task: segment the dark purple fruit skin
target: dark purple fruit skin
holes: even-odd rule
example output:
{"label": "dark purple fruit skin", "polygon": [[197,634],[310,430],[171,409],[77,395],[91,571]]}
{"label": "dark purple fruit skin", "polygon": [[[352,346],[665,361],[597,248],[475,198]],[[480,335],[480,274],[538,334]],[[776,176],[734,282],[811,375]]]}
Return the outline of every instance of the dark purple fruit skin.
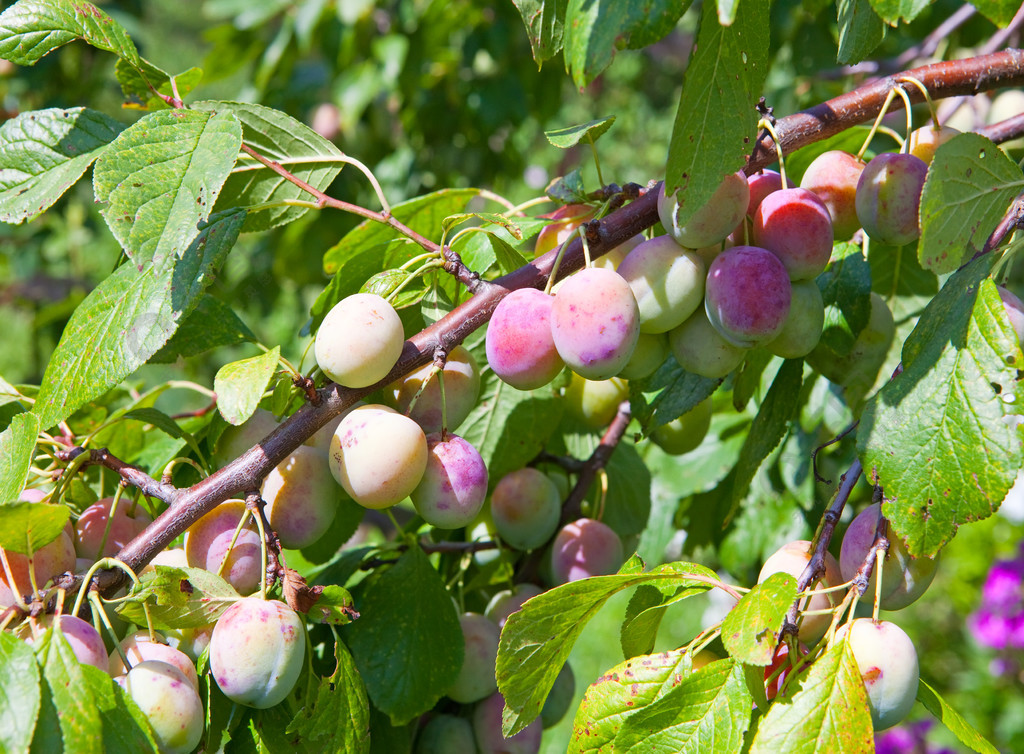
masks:
{"label": "dark purple fruit skin", "polygon": [[790,309],[792,292],[789,276],[783,263],[770,251],[756,246],[738,246],[723,251],[711,264],[707,276],[705,306],[710,322],[726,340],[741,348],[750,348],[765,344],[778,336],[784,325]]}
{"label": "dark purple fruit skin", "polygon": [[865,231],[871,239],[889,245],[899,246],[913,242],[920,236],[919,213],[921,194],[929,166],[920,159],[910,154],[884,153],[873,158],[864,169],[858,182],[855,200],[857,215]]}

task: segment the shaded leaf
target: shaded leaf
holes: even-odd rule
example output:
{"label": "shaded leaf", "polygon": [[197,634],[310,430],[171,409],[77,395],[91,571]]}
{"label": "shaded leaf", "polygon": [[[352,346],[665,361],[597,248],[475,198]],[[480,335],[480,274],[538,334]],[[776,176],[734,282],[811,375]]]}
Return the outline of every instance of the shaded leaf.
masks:
{"label": "shaded leaf", "polygon": [[140,57],[141,66],[136,68],[119,58],[115,66],[115,76],[121,87],[124,98],[124,107],[141,110],[158,110],[167,109],[171,107],[158,93],[168,97],[176,96],[183,98],[198,86],[203,76],[202,70],[195,67],[173,76]]}
{"label": "shaded leaf", "polygon": [[640,423],[645,434],[683,415],[714,393],[723,380],[698,376],[683,370],[673,358],[669,357],[654,374],[641,380],[629,380],[631,409],[633,415]]}
{"label": "shaded leaf", "polygon": [[149,363],[170,363],[179,358],[189,358],[219,347],[258,341],[252,332],[239,318],[232,308],[217,298],[208,294],[204,294],[192,312],[180,322],[178,327],[171,339],[155,354],[149,359]]}
{"label": "shaded leaf", "polygon": [[143,752],[151,752],[155,754],[158,750],[145,715],[118,684],[106,673],[89,665],[82,664],[81,669],[83,677],[99,713],[103,732],[102,738],[104,754],[139,754]]}
{"label": "shaded leaf", "polygon": [[286,733],[297,735],[305,747],[314,747],[320,751],[346,752],[346,754],[362,754],[369,751],[370,745],[369,704],[365,687],[348,650],[341,641],[335,641],[335,652],[336,667],[332,675],[321,679],[316,694],[315,701],[303,708],[289,724]]}
{"label": "shaded leaf", "polygon": [[63,752],[67,754],[104,754],[103,737],[103,728],[99,710],[85,681],[81,666],[66,638],[58,629],[50,628],[38,643],[37,654],[47,688],[57,713]]}
{"label": "shaded leaf", "polygon": [[837,0],[839,40],[837,61],[845,65],[857,63],[866,59],[877,47],[885,37],[885,24],[872,7],[870,0]]}
{"label": "shaded leaf", "polygon": [[905,23],[910,23],[926,8],[935,0],[871,0],[871,5],[880,17],[887,23],[893,26],[897,25],[901,20]]}
{"label": "shaded leaf", "polygon": [[949,705],[931,686],[921,679],[918,686],[917,699],[949,730],[956,736],[958,740],[973,751],[983,754],[997,754],[998,750],[986,739],[958,712]]}
{"label": "shaded leaf", "polygon": [[825,304],[825,317],[821,340],[827,347],[841,355],[849,354],[857,337],[868,324],[871,309],[870,298],[872,287],[872,271],[859,246],[851,243],[842,243],[835,246],[829,268],[815,279]]}

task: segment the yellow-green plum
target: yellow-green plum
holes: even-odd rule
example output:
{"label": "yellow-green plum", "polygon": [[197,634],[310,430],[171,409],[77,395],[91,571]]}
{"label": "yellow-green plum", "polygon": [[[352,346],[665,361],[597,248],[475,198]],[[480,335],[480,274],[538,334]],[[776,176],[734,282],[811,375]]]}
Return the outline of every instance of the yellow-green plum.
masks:
{"label": "yellow-green plum", "polygon": [[753,246],[737,246],[724,251],[712,262],[707,274],[705,309],[709,320],[723,338],[741,348],[749,348],[765,344],[778,336],[784,325],[791,306],[792,288],[786,268],[776,255],[765,249]]}
{"label": "yellow-green plum", "polygon": [[531,390],[544,386],[553,380],[565,365],[555,346],[551,325],[551,315],[554,299],[540,290],[530,288],[512,291],[499,302],[487,327],[485,351],[489,366],[502,381],[520,390]]}
{"label": "yellow-green plum", "polygon": [[148,525],[152,523],[152,519],[144,509],[127,498],[121,498],[113,509],[114,498],[110,497],[100,500],[86,508],[82,513],[75,525],[76,539],[76,552],[79,557],[95,561],[101,557],[113,556],[129,542],[144,531]]}
{"label": "yellow-green plum", "polygon": [[581,518],[564,526],[557,534],[551,548],[551,571],[554,584],[562,584],[592,576],[613,574],[623,565],[624,555],[622,542],[618,534],[603,522],[587,518]]}
{"label": "yellow-green plum", "polygon": [[452,700],[462,703],[470,703],[478,701],[494,693],[497,689],[495,677],[495,666],[499,640],[499,630],[496,624],[485,616],[478,613],[467,612],[460,615],[459,620],[464,639],[464,658],[458,676],[446,694]]}
{"label": "yellow-green plum", "polygon": [[641,379],[651,375],[663,364],[669,354],[668,335],[664,333],[654,334],[641,332],[632,355],[629,360],[617,376],[627,380]]}
{"label": "yellow-green plum", "polygon": [[272,412],[258,408],[242,425],[226,427],[217,440],[216,448],[213,454],[213,460],[218,467],[226,465],[229,461],[233,460],[268,436],[280,425]]}
{"label": "yellow-green plum", "polygon": [[490,510],[495,531],[505,543],[519,550],[531,550],[547,542],[556,530],[561,510],[561,497],[555,484],[542,472],[530,466],[509,473],[500,479],[492,492]]}
{"label": "yellow-green plum", "polygon": [[868,618],[858,618],[840,628],[836,633],[836,640],[849,642],[867,693],[873,728],[877,731],[887,729],[901,722],[909,713],[915,702],[919,683],[919,668],[916,650],[912,641],[900,627],[888,621],[874,621]]}
{"label": "yellow-green plum", "polygon": [[618,273],[627,281],[634,295],[639,309],[640,329],[641,333],[663,333],[679,325],[699,307],[703,299],[706,270],[704,263],[696,253],[682,248],[667,234],[643,242],[631,251],[617,268]]}
{"label": "yellow-green plum", "polygon": [[833,243],[833,228],[830,213],[826,206],[816,194],[805,188],[787,188],[772,193],[764,198],[753,217],[752,228],[752,242],[755,246],[767,249],[777,256],[784,265],[791,281],[811,280],[824,270],[830,259]]}
{"label": "yellow-green plum", "polygon": [[285,699],[293,688],[304,665],[306,638],[302,621],[296,612],[280,601],[249,597],[236,601],[216,620],[209,648],[210,669],[219,688],[229,699],[243,705],[260,709],[272,707]]}
{"label": "yellow-green plum", "polygon": [[[809,562],[811,555],[811,542],[804,540],[796,540],[788,543],[771,555],[762,566],[758,579],[759,584],[775,573],[786,573],[798,579]],[[831,622],[831,614],[804,615],[799,624],[799,639],[808,644],[814,643],[824,635]],[[825,553],[825,574],[816,588],[825,588],[838,586],[843,583],[838,563],[830,553]],[[803,600],[800,607],[804,611],[829,610],[834,606],[832,596],[824,594],[820,594]]]}
{"label": "yellow-green plum", "polygon": [[864,169],[858,182],[855,200],[857,216],[864,230],[871,239],[887,245],[899,246],[913,242],[920,236],[919,211],[921,195],[929,166],[917,156],[904,153],[882,153],[873,158]]}
{"label": "yellow-green plum", "polygon": [[[427,434],[442,431],[442,416],[440,382],[432,364],[428,364],[392,385],[389,391],[394,407],[418,423]],[[443,370],[446,428],[455,431],[476,405],[480,387],[480,373],[476,360],[468,349],[461,345],[453,348],[447,357]]]}
{"label": "yellow-green plum", "polygon": [[194,686],[176,667],[158,660],[146,660],[133,667],[127,674],[124,681],[125,690],[142,712],[152,728],[159,751],[163,754],[189,754],[197,747],[202,737],[205,718],[203,704]]}
{"label": "yellow-green plum", "polygon": [[428,453],[426,437],[421,427],[411,419],[381,404],[371,404],[354,409],[340,424],[332,441],[329,458],[330,468],[335,478],[355,501],[364,507],[375,509],[387,508],[401,501],[414,490],[422,478],[426,468]]}
{"label": "yellow-green plum", "polygon": [[645,240],[643,235],[637,234],[618,246],[613,248],[604,254],[592,260],[592,266],[616,270],[623,260],[634,248]]}
{"label": "yellow-green plum", "polygon": [[703,306],[683,323],[669,332],[669,345],[674,358],[683,369],[697,375],[714,379],[723,378],[742,364],[748,349],[740,347],[725,339],[711,323]]}
{"label": "yellow-green plum", "polygon": [[292,549],[306,547],[319,539],[331,525],[337,510],[338,498],[337,488],[329,467],[327,456],[315,447],[300,445],[266,476],[262,489],[262,496],[266,503],[266,514],[271,526],[278,535],[283,546]]}
{"label": "yellow-green plum", "polygon": [[629,390],[627,382],[621,378],[615,377],[605,380],[587,380],[574,372],[565,393],[566,410],[590,428],[595,429],[605,427],[614,419],[621,403],[629,398]]}
{"label": "yellow-green plum", "polygon": [[784,358],[801,358],[811,352],[820,340],[824,324],[824,304],[820,290],[814,280],[803,280],[792,283],[792,291],[790,311],[778,336],[766,344],[765,348],[774,355]]}
{"label": "yellow-green plum", "polygon": [[417,511],[428,524],[443,529],[453,529],[467,526],[478,516],[486,497],[488,484],[488,475],[485,463],[476,448],[462,437],[451,434],[433,433],[427,436],[428,455],[426,467],[421,480],[410,496]]}
{"label": "yellow-green plum", "polygon": [[948,126],[934,127],[936,126],[925,126],[912,131],[909,138],[908,152],[930,165],[932,161],[937,148],[961,133],[958,129]]}
{"label": "yellow-green plum", "polygon": [[671,455],[681,455],[696,449],[701,444],[709,429],[712,416],[712,401],[710,397],[700,402],[689,411],[681,416],[667,423],[656,428],[651,435],[651,439],[665,452]]}
{"label": "yellow-green plum", "polygon": [[[186,533],[185,550],[189,565],[207,570],[213,573],[219,573],[241,594],[251,594],[259,587],[262,567],[262,553],[260,535],[247,511],[244,501],[232,500],[220,504],[193,524]],[[248,517],[232,547],[231,543],[235,536],[235,532],[244,515]]]}
{"label": "yellow-green plum", "polygon": [[402,352],[405,338],[401,319],[391,304],[376,294],[358,293],[349,296],[334,305],[325,317],[315,338],[314,353],[318,365],[328,377],[341,385],[352,388],[368,387],[384,378],[396,364]]}
{"label": "yellow-green plum", "polygon": [[827,208],[832,221],[834,238],[838,240],[848,240],[861,226],[856,210],[855,200],[858,181],[866,163],[850,153],[839,150],[831,150],[823,153],[813,160],[806,170],[801,180],[801,187],[810,190],[819,197]]}
{"label": "yellow-green plum", "polygon": [[616,374],[628,363],[639,336],[639,309],[631,288],[624,278],[616,272],[599,268],[587,268],[576,273],[564,281],[554,297],[550,318],[552,338],[558,353],[567,366],[579,375],[592,380],[608,379]]}
{"label": "yellow-green plum", "polygon": [[418,733],[414,750],[414,754],[475,754],[476,746],[471,722],[466,718],[450,714],[439,714],[431,718]]}
{"label": "yellow-green plum", "polygon": [[543,729],[541,720],[539,716],[530,723],[520,732],[509,738],[502,737],[502,713],[505,702],[504,697],[499,693],[495,693],[476,704],[473,709],[472,721],[478,754],[537,754],[540,750]]}
{"label": "yellow-green plum", "polygon": [[663,183],[659,188],[658,207],[659,217],[665,229],[680,245],[690,249],[696,249],[721,242],[744,220],[749,202],[749,186],[745,174],[741,171],[726,176],[709,200],[695,211],[685,223],[679,223],[679,207],[677,194],[666,195]]}
{"label": "yellow-green plum", "polygon": [[146,631],[140,631],[127,635],[120,643],[120,652],[115,650],[108,655],[106,663],[102,669],[114,677],[124,674],[128,671],[122,658],[122,652],[132,667],[147,660],[157,660],[171,665],[180,670],[198,692],[198,678],[194,662],[182,651],[162,642],[162,637],[158,634],[152,636]]}

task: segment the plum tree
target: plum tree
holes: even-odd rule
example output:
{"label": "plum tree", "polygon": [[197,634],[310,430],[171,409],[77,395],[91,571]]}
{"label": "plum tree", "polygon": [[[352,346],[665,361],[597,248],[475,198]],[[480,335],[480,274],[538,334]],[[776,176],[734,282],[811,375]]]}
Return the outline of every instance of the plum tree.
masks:
{"label": "plum tree", "polygon": [[821,154],[810,163],[805,171],[801,180],[801,187],[810,190],[819,197],[827,208],[832,221],[834,239],[839,240],[848,240],[861,226],[857,214],[855,201],[857,186],[866,163],[850,153],[840,150],[829,150]]}
{"label": "plum tree", "polygon": [[251,594],[259,587],[262,568],[262,545],[258,531],[251,519],[247,519],[236,537],[240,521],[249,515],[243,501],[235,500],[222,503],[200,519],[188,529],[185,539],[185,552],[189,565],[221,574],[240,594]]}
{"label": "plum tree", "polygon": [[499,302],[487,327],[485,350],[488,366],[506,383],[520,390],[531,390],[547,384],[562,370],[564,363],[555,346],[551,328],[552,297],[539,290],[526,288],[512,291]]}
{"label": "plum tree", "polygon": [[628,363],[638,339],[640,328],[639,309],[631,288],[624,278],[616,272],[601,268],[588,268],[577,273],[563,282],[554,298],[550,314],[551,334],[559,356],[570,369],[587,379],[598,380],[608,379],[616,374]]}
{"label": "plum tree", "polygon": [[295,611],[280,601],[248,597],[234,603],[216,620],[209,646],[209,667],[215,681],[223,693],[234,702],[259,709],[269,708],[283,701],[292,690],[304,665],[306,640],[304,623]]}
{"label": "plum tree", "polygon": [[627,400],[629,395],[628,382],[616,376],[606,380],[587,380],[574,372],[565,393],[567,411],[592,429],[606,426],[614,418],[622,401]]}
{"label": "plum tree", "polygon": [[723,251],[708,268],[705,305],[708,319],[723,338],[740,348],[749,348],[767,343],[779,335],[785,323],[791,305],[792,287],[785,267],[776,255],[763,248],[751,246],[738,246]]}
{"label": "plum tree", "polygon": [[820,340],[824,324],[824,304],[820,289],[813,279],[793,282],[790,310],[779,334],[764,346],[768,351],[783,358],[799,358],[807,355],[816,347]]}
{"label": "plum tree", "polygon": [[[407,415],[419,424],[427,434],[442,431],[442,408],[440,384],[434,366],[429,364],[393,384],[388,397],[399,412]],[[475,357],[462,345],[454,347],[448,354],[442,371],[445,391],[444,416],[447,421],[447,429],[455,431],[470,413],[477,403],[480,387],[480,372]]]}
{"label": "plum tree", "polygon": [[428,453],[426,466],[420,483],[410,492],[410,497],[418,512],[428,524],[443,529],[453,529],[468,525],[477,517],[485,501],[488,484],[488,472],[479,451],[463,438],[450,434],[432,433],[426,437]]}
{"label": "plum tree", "polygon": [[339,302],[327,313],[317,333],[314,348],[317,364],[328,377],[341,385],[357,388],[371,385],[386,377],[401,355],[405,339],[403,326],[400,318],[392,305],[376,294],[358,293],[347,297]]}
{"label": "plum tree", "polygon": [[917,156],[904,153],[883,153],[873,158],[862,171],[856,190],[855,205],[858,219],[869,237],[881,243],[898,246],[912,242],[920,236],[919,209],[922,190],[929,166]]}
{"label": "plum tree", "polygon": [[703,261],[694,252],[683,249],[670,236],[664,235],[645,241],[632,250],[616,270],[629,284],[638,305],[641,333],[663,333],[679,325],[699,307],[703,299],[706,271]]}
{"label": "plum tree", "polygon": [[780,259],[792,281],[811,280],[824,270],[830,259],[833,243],[833,229],[830,213],[823,201],[813,192],[805,188],[787,188],[773,192],[763,199],[753,217],[752,226],[752,244],[767,249]]}
{"label": "plum tree", "polygon": [[613,574],[620,568],[624,560],[623,546],[619,535],[607,525],[596,519],[582,518],[563,526],[556,535],[551,547],[551,572],[554,583],[562,584],[592,576]]}
{"label": "plum tree", "polygon": [[448,688],[446,695],[455,701],[466,704],[479,701],[492,694],[497,690],[495,678],[495,665],[499,640],[499,630],[497,625],[483,614],[468,612],[460,615],[459,620],[464,640],[464,658],[458,675],[452,686]]}
{"label": "plum tree", "polygon": [[76,541],[75,549],[78,557],[91,560],[114,555],[129,542],[144,531],[148,525],[152,523],[152,519],[142,507],[127,499],[121,498],[114,509],[114,497],[109,497],[100,500],[86,508],[79,517],[75,525]]}
{"label": "plum tree", "polygon": [[355,501],[364,507],[378,509],[390,507],[407,497],[421,481],[427,465],[428,451],[426,437],[417,423],[388,407],[378,404],[371,404],[355,409],[341,422],[332,441],[329,457],[330,469],[335,478]]}
{"label": "plum tree", "polygon": [[197,747],[202,737],[205,718],[203,704],[193,684],[182,672],[172,665],[158,660],[144,660],[130,669],[125,678],[124,689],[145,716],[152,729],[161,754],[187,754]]}
{"label": "plum tree", "polygon": [[712,398],[707,398],[699,403],[686,413],[675,419],[656,428],[651,435],[651,439],[665,452],[671,455],[681,455],[696,449],[701,443],[709,430],[713,411]]}
{"label": "plum tree", "polygon": [[919,670],[917,653],[912,641],[900,627],[888,621],[876,621],[866,618],[859,618],[841,627],[836,634],[836,641],[845,640],[849,642],[858,666],[867,694],[872,723],[875,730],[884,730],[901,722],[909,713],[915,702],[919,683]]}
{"label": "plum tree", "polygon": [[504,542],[519,550],[531,550],[540,546],[549,540],[557,528],[561,507],[561,497],[554,483],[542,472],[532,467],[526,467],[506,474],[499,480],[491,495],[490,510],[495,530]]}
{"label": "plum tree", "polygon": [[705,377],[715,379],[725,377],[743,362],[748,349],[736,345],[722,336],[718,329],[713,326],[704,308],[701,308],[682,324],[669,333],[669,341],[670,349],[675,359],[684,370]]}
{"label": "plum tree", "polygon": [[664,228],[680,245],[690,249],[706,247],[724,240],[746,216],[750,192],[747,179],[744,173],[738,172],[726,176],[708,201],[694,211],[685,223],[679,224],[679,198],[677,193],[666,196],[663,183],[659,190],[658,203],[658,214]]}
{"label": "plum tree", "polygon": [[263,485],[261,494],[266,503],[266,514],[271,526],[278,535],[284,547],[296,549],[310,545],[321,537],[331,525],[337,510],[337,488],[329,467],[327,456],[317,448],[304,445],[297,448],[269,473]]}
{"label": "plum tree", "polygon": [[[804,540],[795,540],[785,544],[765,560],[758,577],[758,583],[762,582],[774,573],[786,573],[798,579],[811,559],[811,542]],[[799,625],[799,636],[801,641],[810,644],[815,642],[823,636],[830,625],[832,616],[828,613],[817,615],[803,615]],[[843,583],[839,564],[831,553],[825,553],[825,573],[820,582],[819,588],[837,587]],[[832,594],[819,594],[804,599],[801,603],[801,611],[827,611],[835,606]]]}

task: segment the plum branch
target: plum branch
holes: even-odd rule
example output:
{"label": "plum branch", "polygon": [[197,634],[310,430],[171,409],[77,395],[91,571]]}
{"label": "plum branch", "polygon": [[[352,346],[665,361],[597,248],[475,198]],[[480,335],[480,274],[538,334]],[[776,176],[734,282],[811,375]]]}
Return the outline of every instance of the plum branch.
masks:
{"label": "plum branch", "polygon": [[[168,509],[118,554],[118,558],[137,571],[203,515],[222,501],[257,488],[266,475],[306,439],[363,396],[408,374],[432,360],[435,348],[455,346],[488,321],[501,298],[517,288],[544,286],[558,252],[552,251],[511,273],[491,282],[441,319],[407,340],[400,358],[390,373],[377,384],[361,389],[349,389],[330,382],[318,391],[319,403],[308,402],[257,445],[194,486],[167,492],[171,501]],[[969,59],[942,62],[909,70],[864,85],[810,109],[776,120],[781,148],[788,153],[876,117],[888,93],[901,77],[912,76],[922,82],[934,100],[1008,86],[1024,85],[1024,50],[1009,50]],[[652,184],[632,201],[587,226],[590,257],[598,257],[657,223],[657,184]],[[386,213],[357,208],[357,214],[388,225],[432,251],[440,251],[436,244],[419,236]],[[559,280],[584,266],[583,246],[578,236],[568,244],[556,275]],[[747,160],[744,170],[748,175],[776,161],[775,145],[764,144]],[[98,576],[98,586],[105,591],[116,589],[125,580],[121,572],[107,571]],[[352,212],[352,206],[312,188],[303,186],[323,204]],[[253,157],[298,186],[298,179],[280,165],[246,148]],[[923,94],[911,86],[907,93],[910,102],[923,102]],[[894,110],[903,106],[899,99],[893,106]]]}

